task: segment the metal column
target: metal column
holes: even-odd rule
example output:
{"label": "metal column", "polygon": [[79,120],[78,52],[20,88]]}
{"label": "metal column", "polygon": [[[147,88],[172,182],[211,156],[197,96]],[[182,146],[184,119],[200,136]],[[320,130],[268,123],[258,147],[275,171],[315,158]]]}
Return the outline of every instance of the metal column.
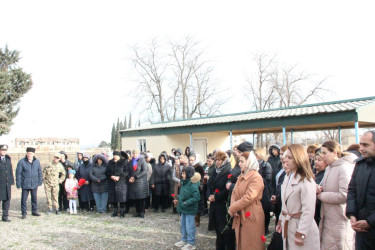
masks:
{"label": "metal column", "polygon": [[253,145],[255,148],[255,132],[253,132]]}
{"label": "metal column", "polygon": [[355,135],[357,145],[359,142],[359,130],[358,132],[359,126],[358,121],[356,121],[355,124]]}
{"label": "metal column", "polygon": [[286,145],[286,128],[284,127],[282,128],[283,134],[283,145]]}
{"label": "metal column", "polygon": [[341,130],[341,126],[339,126],[338,129],[338,138],[340,146],[342,146],[342,139]]}
{"label": "metal column", "polygon": [[232,134],[232,130],[230,130],[230,149],[232,153],[233,151],[233,141]]}
{"label": "metal column", "polygon": [[[294,142],[293,133],[293,129],[291,129],[291,141],[292,145]],[[285,144],[284,143],[284,145],[285,145]]]}

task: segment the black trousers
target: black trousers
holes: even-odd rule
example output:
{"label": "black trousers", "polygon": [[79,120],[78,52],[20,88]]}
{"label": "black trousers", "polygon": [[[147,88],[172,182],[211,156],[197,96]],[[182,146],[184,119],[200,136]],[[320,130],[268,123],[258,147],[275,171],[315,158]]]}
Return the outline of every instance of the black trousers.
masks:
{"label": "black trousers", "polygon": [[95,201],[93,200],[85,202],[81,201],[80,204],[80,209],[84,210],[85,208],[87,211],[91,209],[92,210],[94,209],[95,205]]}
{"label": "black trousers", "polygon": [[375,247],[375,229],[371,229],[367,231],[369,232],[356,232],[355,241],[355,249],[358,250],[363,250],[374,249]]}
{"label": "black trousers", "polygon": [[[120,204],[120,209],[124,209],[125,207],[126,202],[119,202]],[[118,202],[113,202],[112,205],[114,209],[118,209]]]}
{"label": "black trousers", "polygon": [[152,197],[154,198],[154,203],[155,207],[153,207],[157,210],[161,204],[162,208],[162,209],[166,209],[168,206],[168,200],[169,198],[170,197],[162,195],[164,196],[156,196]]}
{"label": "black trousers", "polygon": [[31,197],[32,213],[36,213],[37,211],[37,188],[33,189],[22,189],[21,202],[21,208],[22,214],[27,214],[27,201],[29,194],[30,193],[31,193]]}
{"label": "black trousers", "polygon": [[65,184],[64,186],[65,181],[63,184],[59,184],[59,189],[58,202],[60,210],[67,210],[69,207],[69,202],[68,202],[65,190]]}
{"label": "black trousers", "polygon": [[145,199],[137,199],[135,200],[136,212],[137,214],[141,215],[143,214],[144,216],[145,210]]}
{"label": "black trousers", "polygon": [[266,210],[264,211],[265,219],[265,232],[268,233],[269,231],[269,230],[268,227],[269,229],[270,217],[271,219],[270,215],[270,211]]}
{"label": "black trousers", "polygon": [[9,214],[10,200],[2,200],[2,217],[3,219],[7,219]]}
{"label": "black trousers", "polygon": [[217,237],[216,242],[216,249],[219,250],[235,250],[235,242],[236,244],[235,233],[233,229],[232,231],[227,233],[223,233],[223,234],[216,229],[216,233]]}

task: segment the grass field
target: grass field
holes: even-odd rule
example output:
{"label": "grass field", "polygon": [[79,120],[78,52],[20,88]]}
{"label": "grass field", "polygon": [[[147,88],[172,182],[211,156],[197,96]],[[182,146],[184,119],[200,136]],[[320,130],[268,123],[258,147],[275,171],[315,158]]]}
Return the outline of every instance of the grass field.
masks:
{"label": "grass field", "polygon": [[[0,223],[1,237],[1,241],[0,249],[6,249],[10,248],[17,249],[128,249],[155,249],[159,250],[168,249],[178,249],[172,245],[180,239],[179,224],[179,216],[172,213],[171,208],[165,213],[154,213],[148,210],[144,219],[132,218],[131,216],[135,208],[131,208],[130,213],[124,218],[116,217],[112,218],[109,213],[104,215],[96,213],[80,212],[76,215],[71,215],[65,212],[58,215],[53,214],[49,215],[45,214],[47,210],[44,186],[39,187],[38,192],[38,207],[39,211],[42,215],[38,217],[31,216],[31,198],[28,199],[28,214],[27,219],[21,220],[20,201],[20,191],[13,186],[10,214],[10,223]],[[207,231],[208,217],[203,216],[200,227],[197,228],[197,249],[215,249],[215,242],[216,236],[215,232]]]}

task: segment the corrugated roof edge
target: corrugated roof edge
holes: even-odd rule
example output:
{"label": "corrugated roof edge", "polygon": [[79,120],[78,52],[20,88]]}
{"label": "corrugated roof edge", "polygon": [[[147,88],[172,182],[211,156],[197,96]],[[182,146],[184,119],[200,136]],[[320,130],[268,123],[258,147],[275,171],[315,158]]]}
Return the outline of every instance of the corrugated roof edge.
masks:
{"label": "corrugated roof edge", "polygon": [[[369,97],[365,97],[352,99],[340,100],[328,102],[316,103],[300,105],[287,107],[278,108],[263,110],[259,110],[243,112],[226,114],[216,115],[212,116],[200,117],[186,119],[182,119],[171,121],[159,122],[155,123],[151,123],[151,125],[161,124],[165,124],[174,122],[187,121],[205,119],[212,118],[225,117],[238,115],[242,115],[256,113],[268,112],[273,111],[284,110],[301,108],[317,106],[328,105],[344,103],[371,100],[375,101],[375,96],[371,96]],[[134,130],[138,130],[136,129],[138,128],[129,128],[131,129],[122,130],[120,131]],[[140,127],[140,128],[137,129],[143,129]]]}

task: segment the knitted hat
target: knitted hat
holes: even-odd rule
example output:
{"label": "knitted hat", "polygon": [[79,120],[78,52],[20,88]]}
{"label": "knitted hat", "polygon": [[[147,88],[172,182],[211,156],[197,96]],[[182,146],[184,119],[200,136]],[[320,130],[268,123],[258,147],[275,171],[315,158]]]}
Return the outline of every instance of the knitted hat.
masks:
{"label": "knitted hat", "polygon": [[113,154],[113,156],[118,155],[116,156],[121,156],[121,152],[119,151],[114,151]]}
{"label": "knitted hat", "polygon": [[76,173],[76,171],[74,170],[69,170],[68,173],[68,175],[71,174],[75,175]]}
{"label": "knitted hat", "polygon": [[186,166],[188,167],[184,167],[182,171],[183,172],[187,173],[186,174],[186,179],[191,179],[189,178],[193,177],[195,171],[193,167],[191,166]]}
{"label": "knitted hat", "polygon": [[7,149],[8,151],[8,145],[4,144],[1,144],[0,146],[0,150],[6,151]]}

